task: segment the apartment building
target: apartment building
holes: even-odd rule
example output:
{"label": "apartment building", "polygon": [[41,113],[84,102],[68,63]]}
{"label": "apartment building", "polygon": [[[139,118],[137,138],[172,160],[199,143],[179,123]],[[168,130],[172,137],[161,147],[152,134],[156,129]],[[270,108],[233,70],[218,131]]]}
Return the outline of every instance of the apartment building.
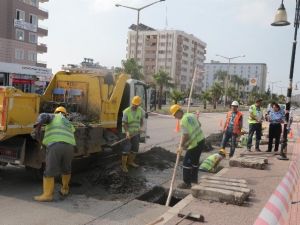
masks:
{"label": "apartment building", "polygon": [[40,42],[40,38],[48,35],[48,30],[38,23],[42,20],[48,19],[48,11],[47,11],[41,7],[42,3],[48,2],[48,0],[1,0],[0,3],[0,85],[7,85],[14,86],[26,92],[34,92],[44,86],[50,78],[52,74],[51,69],[48,69],[45,62],[39,62],[37,59],[39,54],[43,54],[47,52],[47,48],[46,44]]}
{"label": "apartment building", "polygon": [[[203,85],[203,63],[205,59],[206,50],[206,43],[193,35],[177,30],[156,30],[140,23],[139,27],[139,31],[137,55],[137,61],[143,68],[143,73],[145,77],[145,81],[151,83],[153,82],[153,75],[160,70],[166,71],[172,78],[177,89],[185,92],[190,88],[194,71],[196,67],[198,71],[194,88],[196,94],[202,91]],[[127,46],[127,58],[135,58],[136,38],[136,25],[132,25],[128,33]]]}
{"label": "apartment building", "polygon": [[215,74],[219,71],[224,71],[229,72],[229,75],[237,75],[241,78],[248,80],[248,84],[242,89],[247,93],[251,92],[255,86],[259,92],[262,93],[266,91],[267,66],[265,63],[229,63],[231,64],[226,63],[222,63],[218,61],[211,61],[211,63],[205,63],[204,66],[205,73],[204,74],[204,89],[206,90],[211,87],[215,80]]}

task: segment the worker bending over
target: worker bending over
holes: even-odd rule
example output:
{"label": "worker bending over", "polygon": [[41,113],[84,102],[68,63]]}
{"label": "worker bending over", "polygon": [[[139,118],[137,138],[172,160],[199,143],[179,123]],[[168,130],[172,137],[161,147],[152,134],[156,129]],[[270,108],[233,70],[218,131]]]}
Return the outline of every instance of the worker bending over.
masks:
{"label": "worker bending over", "polygon": [[126,173],[128,172],[127,165],[127,164],[133,167],[137,168],[138,166],[134,161],[137,153],[139,149],[140,135],[143,126],[145,114],[144,110],[140,107],[141,101],[141,97],[137,96],[134,96],[132,100],[132,105],[124,110],[123,112],[122,125],[122,131],[128,140],[124,141],[122,155],[122,160],[121,167],[122,171]]}
{"label": "worker bending over", "polygon": [[211,155],[204,160],[200,166],[199,170],[201,171],[215,173],[217,167],[221,161],[222,160],[226,157],[226,153],[224,149],[222,149],[218,152],[220,153],[216,153],[212,155]]}
{"label": "worker bending over", "polygon": [[64,107],[61,106],[55,109],[54,114],[44,113],[40,114],[37,121],[34,125],[35,129],[32,134],[32,137],[37,140],[41,140],[41,129],[42,125],[46,124],[44,136],[42,143],[46,148],[46,165],[44,173],[43,182],[43,194],[39,196],[35,196],[34,199],[37,201],[53,201],[54,184],[55,185],[54,177],[58,175],[62,175],[62,186],[60,192],[61,195],[66,196],[69,194],[69,184],[71,177],[71,164],[73,157],[74,151],[74,147],[76,144],[74,135],[75,129],[71,123],[66,117],[67,112]]}
{"label": "worker bending over", "polygon": [[170,112],[175,118],[180,120],[180,126],[182,133],[181,140],[181,144],[176,153],[181,155],[183,150],[187,150],[186,151],[183,163],[183,183],[178,186],[178,187],[183,189],[187,189],[191,188],[191,183],[198,183],[198,177],[199,161],[202,150],[205,146],[205,139],[204,134],[201,128],[201,124],[200,123],[194,114],[190,113],[184,113],[179,105],[175,104],[170,107]]}

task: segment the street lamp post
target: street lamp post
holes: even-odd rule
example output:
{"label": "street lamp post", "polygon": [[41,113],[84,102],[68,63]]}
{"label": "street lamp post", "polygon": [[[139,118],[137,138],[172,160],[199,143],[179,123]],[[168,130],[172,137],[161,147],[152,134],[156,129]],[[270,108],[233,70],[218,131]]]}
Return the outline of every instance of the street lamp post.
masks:
{"label": "street lamp post", "polygon": [[115,4],[116,7],[122,7],[130,9],[137,11],[137,20],[136,33],[135,48],[135,52],[134,59],[137,61],[138,44],[139,27],[140,13],[140,11],[150,6],[160,2],[167,1],[165,0],[159,0],[139,8],[133,7],[128,6],[119,4]]}
{"label": "street lamp post", "polygon": [[227,72],[225,80],[224,89],[225,87],[224,93],[225,91],[224,107],[226,107],[227,96],[228,80],[229,73],[230,69],[230,66],[231,60],[238,58],[245,57],[245,55],[243,55],[232,57],[223,56],[218,54],[215,55],[222,58],[223,58],[227,60],[228,60]]}
{"label": "street lamp post", "polygon": [[[288,160],[287,155],[286,157],[287,147],[287,143],[288,125],[290,125],[290,120],[289,122],[290,114],[291,102],[292,90],[293,78],[295,59],[296,52],[297,38],[297,34],[299,26],[300,14],[300,0],[296,0],[296,5],[294,23],[294,38],[292,48],[291,62],[290,66],[289,83],[287,91],[286,106],[286,110],[285,117],[286,121],[284,125],[283,138],[283,142],[281,146],[281,148],[280,157],[277,159],[284,160]],[[285,8],[282,0],[281,4],[276,13],[274,22],[270,25],[275,26],[285,26],[290,24],[287,20],[287,16]]]}

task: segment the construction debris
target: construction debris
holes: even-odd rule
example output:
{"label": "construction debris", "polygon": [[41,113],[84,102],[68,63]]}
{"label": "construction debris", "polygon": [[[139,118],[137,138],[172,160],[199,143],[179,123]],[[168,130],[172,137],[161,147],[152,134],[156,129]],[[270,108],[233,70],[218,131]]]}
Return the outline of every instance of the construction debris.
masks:
{"label": "construction debris", "polygon": [[214,177],[207,177],[205,176],[201,178],[199,185],[193,186],[192,189],[192,193],[193,197],[206,200],[210,200],[224,202],[237,205],[242,205],[246,199],[248,199],[251,193],[251,189],[247,188],[247,183],[245,180],[237,179],[232,179],[220,177],[212,176]]}
{"label": "construction debris", "polygon": [[244,156],[242,157],[235,157],[230,159],[229,164],[232,167],[240,167],[258,169],[263,170],[267,167],[268,161],[268,159],[264,157],[248,156]]}

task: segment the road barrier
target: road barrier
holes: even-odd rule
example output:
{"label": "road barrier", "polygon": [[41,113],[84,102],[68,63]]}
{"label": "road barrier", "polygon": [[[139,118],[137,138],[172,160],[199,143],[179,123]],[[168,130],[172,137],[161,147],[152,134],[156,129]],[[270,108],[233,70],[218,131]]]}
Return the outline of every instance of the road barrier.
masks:
{"label": "road barrier", "polygon": [[[293,149],[293,153],[290,165],[288,171],[276,189],[259,215],[257,219],[253,225],[278,225],[276,224],[284,225],[288,219],[288,215],[292,200],[292,196],[300,177],[300,149],[299,151],[300,143],[300,137],[294,145]],[[299,135],[299,130],[298,133]]]}

